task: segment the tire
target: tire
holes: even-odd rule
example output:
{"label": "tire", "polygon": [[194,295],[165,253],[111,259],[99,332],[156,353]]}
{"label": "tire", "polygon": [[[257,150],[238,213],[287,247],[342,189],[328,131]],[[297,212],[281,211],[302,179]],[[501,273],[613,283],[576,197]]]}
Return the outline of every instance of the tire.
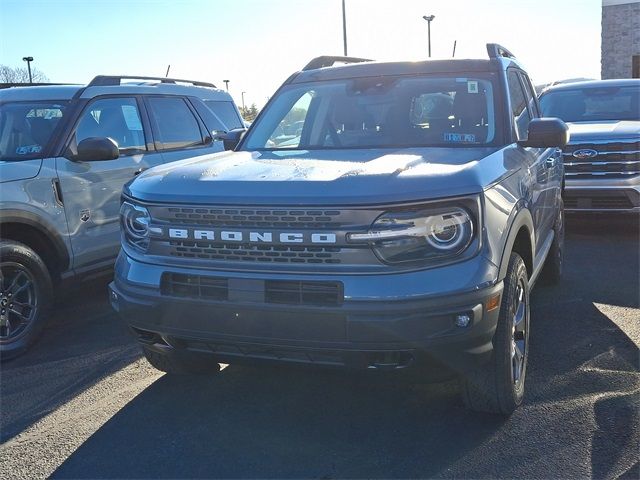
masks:
{"label": "tire", "polygon": [[[527,271],[523,259],[516,253],[512,253],[509,261],[497,326],[493,341],[493,357],[490,363],[467,374],[462,382],[462,393],[465,404],[470,410],[501,414],[507,417],[523,402],[524,390],[529,349],[529,295]],[[514,356],[519,351],[521,355]]]}
{"label": "tire", "polygon": [[563,270],[564,240],[565,232],[564,209],[562,199],[560,205],[560,211],[554,225],[554,238],[546,259],[540,279],[543,284],[552,285],[558,284],[561,279]]}
{"label": "tire", "polygon": [[53,288],[50,273],[41,258],[29,247],[18,242],[3,240],[0,243],[0,360],[6,360],[16,357],[28,349],[38,337],[49,316],[53,299]]}
{"label": "tire", "polygon": [[156,369],[169,374],[183,375],[202,374],[210,374],[218,372],[220,368],[219,364],[213,360],[203,359],[195,357],[188,353],[184,353],[178,354],[174,352],[169,352],[161,353],[153,349],[143,345],[142,347],[143,353],[148,362]]}

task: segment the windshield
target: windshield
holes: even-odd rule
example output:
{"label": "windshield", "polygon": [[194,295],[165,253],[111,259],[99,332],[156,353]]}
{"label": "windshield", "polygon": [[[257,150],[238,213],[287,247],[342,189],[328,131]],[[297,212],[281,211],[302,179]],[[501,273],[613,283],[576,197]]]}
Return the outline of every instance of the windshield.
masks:
{"label": "windshield", "polygon": [[625,87],[610,87],[593,87],[578,89],[563,90],[543,94],[540,99],[543,116],[550,117],[557,117],[567,122],[613,121],[628,120],[640,120],[640,87],[633,86]]}
{"label": "windshield", "polygon": [[328,149],[433,146],[462,146],[491,144],[496,136],[495,112],[491,77],[421,76],[384,76],[306,83],[286,86],[255,122],[243,145],[243,150]]}
{"label": "windshield", "polygon": [[54,129],[63,116],[67,102],[32,102],[26,103],[17,102],[0,104],[0,160],[24,160],[42,157],[42,153],[50,143]]}

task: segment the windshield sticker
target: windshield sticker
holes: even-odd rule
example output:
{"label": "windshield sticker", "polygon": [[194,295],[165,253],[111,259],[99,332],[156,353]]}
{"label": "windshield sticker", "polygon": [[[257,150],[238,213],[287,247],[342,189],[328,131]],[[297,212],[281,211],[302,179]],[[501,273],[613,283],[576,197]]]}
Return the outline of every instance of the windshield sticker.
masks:
{"label": "windshield sticker", "polygon": [[463,143],[476,143],[476,136],[473,134],[448,133],[447,133],[444,133],[444,140],[448,142]]}
{"label": "windshield sticker", "polygon": [[21,146],[16,149],[16,154],[19,155],[25,155],[37,153],[40,153],[42,149],[42,145],[30,145],[26,146]]}
{"label": "windshield sticker", "polygon": [[478,92],[478,81],[468,81],[467,83],[468,93],[473,94],[477,94]]}

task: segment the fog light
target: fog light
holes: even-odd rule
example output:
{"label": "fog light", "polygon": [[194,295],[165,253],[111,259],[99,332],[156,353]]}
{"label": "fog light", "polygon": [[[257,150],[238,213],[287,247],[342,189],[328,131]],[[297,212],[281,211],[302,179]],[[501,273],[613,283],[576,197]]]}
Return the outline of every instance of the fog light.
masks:
{"label": "fog light", "polygon": [[469,326],[471,322],[471,316],[468,314],[461,314],[456,316],[455,321],[455,326],[463,328]]}

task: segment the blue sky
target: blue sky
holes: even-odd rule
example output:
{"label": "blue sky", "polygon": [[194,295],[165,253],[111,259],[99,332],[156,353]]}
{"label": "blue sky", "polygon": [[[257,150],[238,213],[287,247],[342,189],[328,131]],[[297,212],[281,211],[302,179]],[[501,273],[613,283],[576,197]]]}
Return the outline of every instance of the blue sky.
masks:
{"label": "blue sky", "polygon": [[[32,65],[46,73],[52,82],[85,83],[98,74],[163,75],[171,63],[171,76],[210,81],[223,88],[223,79],[230,79],[229,90],[239,104],[244,90],[246,103],[262,105],[288,75],[302,67],[312,57],[324,54],[342,54],[341,0],[192,0],[186,1],[124,0],[0,0],[0,65],[23,66],[22,57],[29,55],[35,59]],[[432,24],[432,53],[434,57],[450,57],[454,39],[457,43],[456,57],[486,57],[485,42],[498,42],[509,48],[524,62],[536,83],[571,77],[599,78],[601,0],[346,0],[349,54],[383,60],[396,59],[418,60],[427,56],[427,30],[423,15],[433,13],[436,17]]]}

